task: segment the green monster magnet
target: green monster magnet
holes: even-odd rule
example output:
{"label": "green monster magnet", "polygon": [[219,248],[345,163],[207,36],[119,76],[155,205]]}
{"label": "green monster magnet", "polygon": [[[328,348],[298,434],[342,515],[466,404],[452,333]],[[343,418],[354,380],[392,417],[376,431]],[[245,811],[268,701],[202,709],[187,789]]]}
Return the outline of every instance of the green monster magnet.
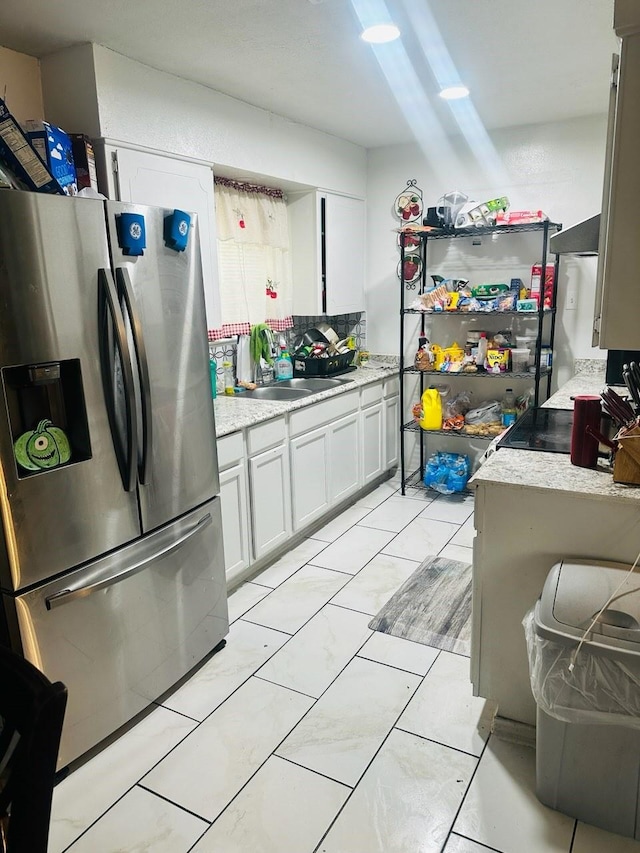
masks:
{"label": "green monster magnet", "polygon": [[68,462],[72,456],[68,439],[63,430],[54,426],[48,418],[39,422],[36,429],[23,433],[16,441],[14,445],[14,452],[16,460],[21,467],[29,471],[37,471],[53,468]]}

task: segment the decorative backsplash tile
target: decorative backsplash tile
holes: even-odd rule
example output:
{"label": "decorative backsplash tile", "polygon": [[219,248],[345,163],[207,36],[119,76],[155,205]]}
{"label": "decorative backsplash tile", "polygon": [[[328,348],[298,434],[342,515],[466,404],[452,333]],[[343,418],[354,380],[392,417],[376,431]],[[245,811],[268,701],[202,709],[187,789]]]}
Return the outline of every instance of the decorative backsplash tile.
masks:
{"label": "decorative backsplash tile", "polygon": [[289,337],[288,344],[293,347],[293,341],[307,330],[314,327],[320,322],[327,323],[334,329],[340,340],[353,336],[357,350],[366,349],[366,317],[364,312],[357,312],[347,314],[331,316],[326,315],[312,316],[293,315],[294,327],[286,333]]}
{"label": "decorative backsplash tile", "polygon": [[213,342],[209,342],[209,357],[216,361],[216,375],[220,381],[223,376],[224,371],[223,366],[224,361],[230,361],[234,366],[234,374],[235,372],[237,347],[237,337],[232,339],[220,340]]}

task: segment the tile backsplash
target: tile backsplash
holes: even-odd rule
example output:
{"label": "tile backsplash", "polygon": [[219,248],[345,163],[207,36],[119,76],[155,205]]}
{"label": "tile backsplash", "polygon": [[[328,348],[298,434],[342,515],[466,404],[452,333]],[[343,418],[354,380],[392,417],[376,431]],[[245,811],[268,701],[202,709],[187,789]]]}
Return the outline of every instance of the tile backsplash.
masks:
{"label": "tile backsplash", "polygon": [[292,346],[296,338],[301,335],[308,329],[314,327],[317,323],[322,322],[329,324],[341,340],[350,336],[354,337],[357,350],[366,349],[366,317],[364,312],[356,312],[347,314],[331,316],[326,315],[314,316],[293,316],[294,326],[287,333],[289,346]]}
{"label": "tile backsplash", "polygon": [[[323,315],[317,316],[293,316],[294,327],[283,333],[274,333],[277,339],[279,335],[283,335],[289,347],[293,348],[295,340],[308,329],[313,327],[320,322],[328,323],[335,331],[341,340],[353,336],[357,350],[366,349],[366,319],[364,311],[332,316]],[[234,338],[209,342],[209,348],[210,358],[216,361],[216,371],[220,383],[223,375],[223,361],[229,361],[233,363],[235,372],[238,339]]]}

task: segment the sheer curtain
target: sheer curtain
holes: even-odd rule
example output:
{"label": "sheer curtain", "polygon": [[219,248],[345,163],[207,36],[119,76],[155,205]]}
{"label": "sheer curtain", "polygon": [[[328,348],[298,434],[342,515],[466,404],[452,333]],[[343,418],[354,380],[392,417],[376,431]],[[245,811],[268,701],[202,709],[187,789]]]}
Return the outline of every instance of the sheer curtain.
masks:
{"label": "sheer curtain", "polygon": [[249,334],[252,325],[266,322],[273,330],[280,331],[292,327],[292,289],[287,210],[282,191],[215,177],[218,263],[220,286],[222,329],[209,330],[209,339]]}

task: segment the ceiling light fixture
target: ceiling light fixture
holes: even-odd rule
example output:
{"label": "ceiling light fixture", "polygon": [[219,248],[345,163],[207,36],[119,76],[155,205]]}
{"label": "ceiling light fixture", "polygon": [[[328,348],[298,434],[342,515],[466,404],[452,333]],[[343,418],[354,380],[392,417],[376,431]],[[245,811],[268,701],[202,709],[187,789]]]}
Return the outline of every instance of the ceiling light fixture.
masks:
{"label": "ceiling light fixture", "polygon": [[470,93],[468,88],[463,85],[456,85],[443,88],[439,93],[439,96],[445,100],[456,100],[468,97]]}
{"label": "ceiling light fixture", "polygon": [[379,25],[369,26],[362,32],[360,37],[366,42],[374,44],[381,44],[390,42],[399,38],[400,34],[398,27],[393,24],[377,24]]}

